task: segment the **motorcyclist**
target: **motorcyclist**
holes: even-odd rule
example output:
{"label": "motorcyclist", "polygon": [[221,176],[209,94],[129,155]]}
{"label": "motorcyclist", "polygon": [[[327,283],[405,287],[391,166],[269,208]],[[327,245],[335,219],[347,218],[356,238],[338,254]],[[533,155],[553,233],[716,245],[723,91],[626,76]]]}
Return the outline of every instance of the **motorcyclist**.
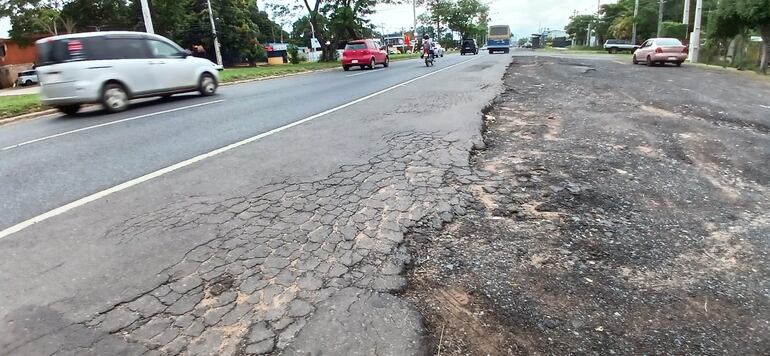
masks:
{"label": "motorcyclist", "polygon": [[429,35],[425,34],[423,37],[423,50],[420,58],[424,58],[424,57],[426,53],[433,54],[433,44],[431,40]]}

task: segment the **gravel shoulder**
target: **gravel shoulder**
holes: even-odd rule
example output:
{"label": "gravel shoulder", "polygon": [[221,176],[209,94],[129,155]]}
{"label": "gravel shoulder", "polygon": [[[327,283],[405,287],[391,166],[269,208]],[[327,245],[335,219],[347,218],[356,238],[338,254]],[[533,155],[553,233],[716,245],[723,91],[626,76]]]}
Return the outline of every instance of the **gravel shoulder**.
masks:
{"label": "gravel shoulder", "polygon": [[487,111],[485,133],[486,150],[478,151],[471,163],[480,180],[467,186],[473,197],[467,213],[441,229],[416,229],[407,239],[413,260],[407,275],[411,288],[403,294],[425,317],[434,353],[445,355],[508,354],[770,354],[770,266],[767,262],[770,249],[770,134],[770,111],[761,99],[770,93],[769,83],[722,71],[708,71],[692,66],[648,68],[609,62],[532,56],[515,58],[505,77],[505,90]]}

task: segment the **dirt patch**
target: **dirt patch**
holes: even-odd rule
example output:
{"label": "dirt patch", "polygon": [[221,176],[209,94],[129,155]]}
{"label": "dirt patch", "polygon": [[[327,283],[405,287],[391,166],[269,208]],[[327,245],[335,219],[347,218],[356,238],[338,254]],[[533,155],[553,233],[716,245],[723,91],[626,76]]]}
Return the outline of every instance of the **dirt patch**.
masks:
{"label": "dirt patch", "polygon": [[[770,161],[770,137],[762,132],[733,125],[729,114],[724,124],[696,117],[703,112],[726,112],[730,102],[703,101],[709,93],[682,92],[679,87],[702,87],[704,78],[693,67],[666,74],[676,76],[677,86],[658,88],[678,95],[633,91],[628,76],[654,84],[662,74],[640,67],[597,62],[590,67],[603,74],[574,75],[574,64],[555,59],[519,58],[505,77],[507,89],[486,117],[485,136],[486,150],[473,155],[473,164],[481,180],[467,187],[474,200],[466,214],[441,230],[417,230],[407,237],[408,248],[414,257],[408,273],[411,288],[403,294],[425,315],[435,353],[446,355],[581,354],[770,354],[770,264],[766,263],[770,245],[770,165],[760,163]],[[741,92],[743,78],[722,78],[722,87]],[[761,111],[745,112],[742,120],[765,125]],[[633,103],[624,92],[635,92]]]}

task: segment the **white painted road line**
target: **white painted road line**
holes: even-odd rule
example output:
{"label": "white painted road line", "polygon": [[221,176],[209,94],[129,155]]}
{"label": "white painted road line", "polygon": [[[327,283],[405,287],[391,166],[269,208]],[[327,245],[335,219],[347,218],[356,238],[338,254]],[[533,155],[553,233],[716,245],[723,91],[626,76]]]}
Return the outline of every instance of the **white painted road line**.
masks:
{"label": "white painted road line", "polygon": [[363,71],[358,73],[346,75],[346,77],[354,77],[358,76],[363,75],[374,73],[381,71],[383,69],[375,69],[371,70],[361,70]]}
{"label": "white painted road line", "polygon": [[477,59],[482,57],[475,57],[468,60],[437,70],[428,73],[374,93],[339,106],[300,120],[243,140],[200,155],[148,174],[128,181],[118,185],[82,198],[32,218],[0,231],[0,239],[7,237],[31,226],[97,200],[167,174],[196,163],[280,132],[327,115],[368,100],[396,89]]}
{"label": "white painted road line", "polygon": [[27,141],[2,148],[0,151],[4,151],[13,149],[27,145],[55,138],[80,132],[121,123],[158,115],[184,110],[209,105],[223,102],[226,100],[222,99],[223,100],[218,100],[171,109],[142,115],[95,125],[73,130],[60,133],[32,140]]}
{"label": "white painted road line", "polygon": [[766,109],[770,109],[770,106],[765,105],[761,105],[759,106]]}

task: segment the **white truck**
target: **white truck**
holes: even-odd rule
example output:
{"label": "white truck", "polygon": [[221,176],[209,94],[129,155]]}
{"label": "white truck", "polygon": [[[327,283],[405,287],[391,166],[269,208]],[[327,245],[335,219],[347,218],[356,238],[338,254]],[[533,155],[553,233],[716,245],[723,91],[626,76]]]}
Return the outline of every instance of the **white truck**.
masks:
{"label": "white truck", "polygon": [[627,40],[612,39],[608,39],[604,45],[604,49],[608,51],[609,53],[614,54],[623,51],[627,51],[632,53],[641,46],[639,46],[634,44]]}

